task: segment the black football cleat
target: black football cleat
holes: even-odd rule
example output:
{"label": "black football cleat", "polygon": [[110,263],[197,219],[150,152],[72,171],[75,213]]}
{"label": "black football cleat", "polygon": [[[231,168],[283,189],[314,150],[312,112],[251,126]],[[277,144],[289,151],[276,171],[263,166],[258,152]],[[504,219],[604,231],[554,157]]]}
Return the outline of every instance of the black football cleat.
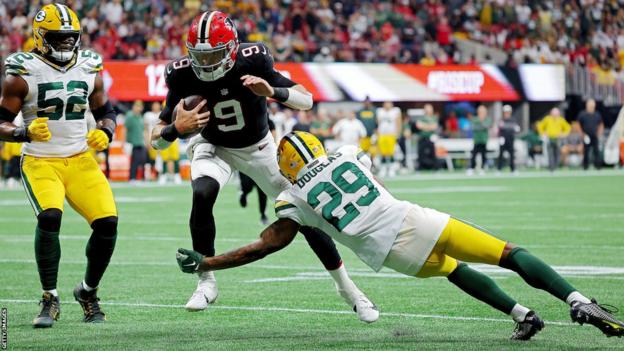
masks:
{"label": "black football cleat", "polygon": [[536,334],[544,328],[544,322],[540,318],[534,311],[530,311],[526,316],[524,322],[517,322],[514,330],[510,339],[513,340],[521,340],[525,341],[530,339]]}
{"label": "black football cleat", "polygon": [[99,304],[99,299],[97,296],[97,289],[91,291],[87,291],[83,288],[82,283],[79,283],[74,290],[73,293],[76,300],[81,306],[83,310],[84,314],[83,322],[88,323],[99,323],[107,321],[105,315],[101,310]]}
{"label": "black football cleat", "polygon": [[624,323],[616,319],[612,314],[618,312],[618,311],[614,306],[602,305],[597,304],[596,300],[592,298],[591,303],[584,303],[578,302],[572,305],[570,312],[572,321],[582,325],[586,323],[593,325],[602,331],[606,336],[610,337],[615,336],[620,337],[624,336]]}
{"label": "black football cleat", "polygon": [[245,208],[247,205],[247,195],[241,191],[239,198],[239,203],[241,207]]}
{"label": "black football cleat", "polygon": [[45,328],[52,327],[53,323],[60,317],[60,303],[59,298],[54,296],[48,292],[44,292],[39,304],[41,306],[41,310],[39,314],[33,321],[33,328]]}

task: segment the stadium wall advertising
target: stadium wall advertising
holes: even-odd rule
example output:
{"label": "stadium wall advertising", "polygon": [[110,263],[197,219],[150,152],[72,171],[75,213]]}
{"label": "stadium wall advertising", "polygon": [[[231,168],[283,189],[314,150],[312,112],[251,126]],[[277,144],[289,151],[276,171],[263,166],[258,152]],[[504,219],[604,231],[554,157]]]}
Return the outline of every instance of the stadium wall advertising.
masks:
{"label": "stadium wall advertising", "polygon": [[[307,87],[314,95],[315,101],[340,101],[349,100],[362,101],[367,95],[374,101],[518,101],[523,94],[515,90],[498,66],[488,64],[476,65],[455,65],[427,66],[407,64],[345,63],[277,63],[276,68],[285,75]],[[167,61],[105,61],[103,77],[110,98],[121,101],[143,100],[150,101],[165,99],[167,88],[163,76]],[[565,97],[565,82],[561,75],[554,74],[541,76],[529,85],[523,85],[524,89],[545,86],[549,87],[550,97]],[[540,96],[541,94],[526,94],[527,97]]]}

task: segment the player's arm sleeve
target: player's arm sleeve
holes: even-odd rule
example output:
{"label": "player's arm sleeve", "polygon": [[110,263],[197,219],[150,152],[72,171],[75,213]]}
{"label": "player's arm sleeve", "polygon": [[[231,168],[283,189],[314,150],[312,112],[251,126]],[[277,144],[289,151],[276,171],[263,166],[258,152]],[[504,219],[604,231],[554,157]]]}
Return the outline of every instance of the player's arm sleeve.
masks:
{"label": "player's arm sleeve", "polygon": [[114,108],[108,99],[104,86],[103,80],[100,76],[96,76],[95,78],[93,91],[89,97],[89,104],[94,118],[96,122],[96,128],[101,130],[108,136],[109,142],[112,141],[116,126],[116,113]]}
{"label": "player's arm sleeve", "polygon": [[173,67],[173,63],[169,63],[166,67],[164,75],[165,75],[165,81],[168,88],[168,91],[164,106],[158,118],[168,124],[170,124],[172,120],[172,114],[175,107],[183,97],[181,96],[179,87],[177,85],[177,78],[176,71]]}
{"label": "player's arm sleeve", "polygon": [[259,62],[256,63],[259,70],[257,73],[258,76],[266,80],[271,86],[276,87],[284,87],[288,88],[297,85],[297,83],[291,80],[280,73],[275,69],[274,64],[274,60],[271,54],[269,49],[263,44],[258,44],[260,47],[260,53],[264,52],[266,54],[258,54],[257,57]]}

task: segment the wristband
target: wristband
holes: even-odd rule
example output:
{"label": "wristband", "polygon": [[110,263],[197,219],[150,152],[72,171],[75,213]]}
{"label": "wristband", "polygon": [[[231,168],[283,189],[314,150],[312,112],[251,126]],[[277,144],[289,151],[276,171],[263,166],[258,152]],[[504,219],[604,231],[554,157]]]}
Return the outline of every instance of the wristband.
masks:
{"label": "wristband", "polygon": [[174,123],[168,125],[162,129],[160,134],[162,138],[163,139],[169,142],[172,142],[176,140],[180,135],[180,134],[175,127]]}
{"label": "wristband", "polygon": [[109,140],[109,142],[111,142],[113,138],[114,131],[113,130],[110,126],[102,126],[98,128],[98,129],[102,130],[107,136]]}
{"label": "wristband", "polygon": [[290,93],[288,88],[278,87],[274,87],[274,93],[272,97],[274,99],[277,101],[282,102],[282,103],[287,101],[289,97]]}
{"label": "wristband", "polygon": [[31,140],[28,136],[28,132],[26,127],[16,127],[13,132],[13,140],[17,142],[30,142]]}

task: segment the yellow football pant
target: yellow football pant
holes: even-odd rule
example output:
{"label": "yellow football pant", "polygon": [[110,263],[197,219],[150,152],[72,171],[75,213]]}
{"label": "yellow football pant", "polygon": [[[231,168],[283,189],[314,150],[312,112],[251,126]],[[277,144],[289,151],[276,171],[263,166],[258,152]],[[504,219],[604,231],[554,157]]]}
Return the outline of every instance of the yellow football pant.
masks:
{"label": "yellow football pant", "polygon": [[476,226],[451,217],[433,249],[430,255],[421,269],[416,276],[422,278],[437,276],[447,276],[457,268],[458,264],[458,260],[468,262],[482,263],[494,265],[498,265],[504,249],[506,242],[499,239],[487,233]]}
{"label": "yellow football pant", "polygon": [[377,143],[380,155],[384,157],[389,157],[394,156],[397,139],[395,135],[379,135]]}
{"label": "yellow football pant", "polygon": [[72,207],[91,224],[96,219],[112,216],[117,216],[117,211],[110,185],[92,155],[87,152],[64,158],[46,158],[24,155],[21,160],[22,180],[29,199],[36,215],[47,209],[54,208],[63,211],[65,197]]}
{"label": "yellow football pant", "polygon": [[360,148],[372,158],[376,155],[377,150],[376,149],[376,145],[372,143],[372,138],[370,137],[365,137],[360,139]]}

